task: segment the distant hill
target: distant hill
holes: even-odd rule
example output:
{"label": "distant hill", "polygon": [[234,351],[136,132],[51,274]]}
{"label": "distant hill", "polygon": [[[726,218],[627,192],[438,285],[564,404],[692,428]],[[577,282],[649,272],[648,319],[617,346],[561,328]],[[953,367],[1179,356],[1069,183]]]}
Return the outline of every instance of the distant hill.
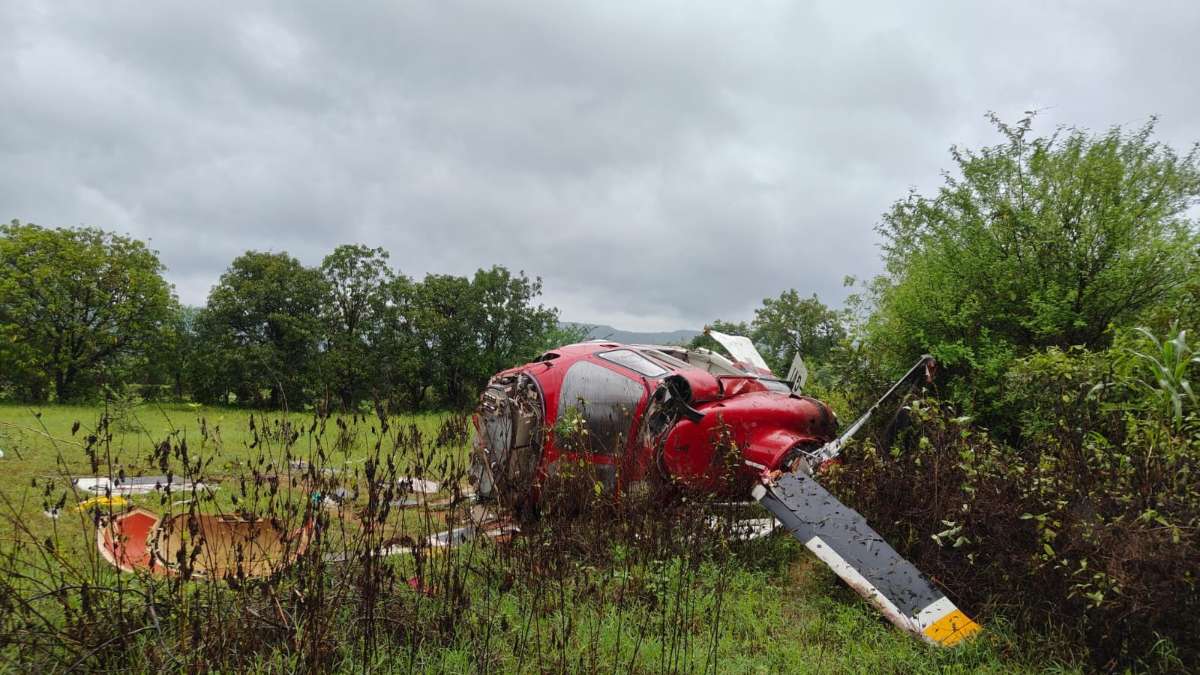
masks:
{"label": "distant hill", "polygon": [[680,330],[660,332],[645,332],[625,331],[606,325],[595,325],[583,323],[563,322],[567,326],[577,326],[581,325],[590,327],[587,339],[600,339],[623,343],[646,344],[681,345],[686,344],[701,333],[696,330]]}

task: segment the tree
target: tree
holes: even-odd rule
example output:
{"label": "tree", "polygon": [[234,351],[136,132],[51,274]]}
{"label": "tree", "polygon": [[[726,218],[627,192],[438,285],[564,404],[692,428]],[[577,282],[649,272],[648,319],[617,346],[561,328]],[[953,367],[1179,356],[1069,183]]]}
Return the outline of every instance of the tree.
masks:
{"label": "tree", "polygon": [[[239,403],[276,407],[297,406],[310,398],[314,392],[311,385],[318,372],[317,356],[321,330],[320,311],[328,293],[327,285],[319,270],[307,268],[286,253],[267,253],[250,251],[235,259],[210,293],[206,307],[199,318],[199,335],[203,346],[204,376],[208,378],[203,387],[207,395],[235,393]],[[264,400],[263,391],[269,392],[269,398]]]}
{"label": "tree", "polygon": [[542,336],[541,343],[535,351],[544,352],[561,346],[583,342],[588,339],[592,326],[575,323],[565,323],[556,321],[554,326],[548,329]]}
{"label": "tree", "polygon": [[842,314],[821,303],[815,293],[810,298],[801,298],[797,290],[789,289],[775,298],[764,298],[762,307],[756,310],[751,329],[751,336],[774,373],[782,376],[786,374],[795,355],[800,354],[804,357],[819,362],[824,360],[833,349],[845,336],[844,320]]}
{"label": "tree", "polygon": [[377,320],[371,323],[367,339],[371,346],[372,375],[375,386],[382,396],[411,408],[419,407],[424,402],[426,389],[433,384],[432,355],[429,343],[420,331],[423,326],[418,317],[418,291],[421,285],[402,275],[396,274],[385,283],[374,300],[375,306],[373,312]]}
{"label": "tree", "polygon": [[480,314],[475,292],[470,281],[464,277],[430,274],[414,288],[410,319],[417,337],[418,353],[431,381],[440,384],[445,402],[455,406],[464,406],[468,399],[466,385],[478,368],[478,324]]}
{"label": "tree", "polygon": [[557,311],[533,303],[541,293],[542,283],[541,278],[529,279],[523,271],[514,276],[503,266],[494,266],[487,270],[479,269],[472,280],[472,286],[478,305],[478,325],[480,356],[473,378],[476,384],[482,384],[495,372],[532,359],[542,351],[547,335],[556,330],[558,323]]}
{"label": "tree", "polygon": [[141,381],[155,388],[143,390],[143,396],[149,397],[158,388],[169,390],[175,399],[182,400],[186,394],[192,392],[190,377],[193,370],[198,348],[197,323],[202,308],[176,305],[165,323],[161,336],[149,352]]}
{"label": "tree", "polygon": [[549,336],[557,326],[557,310],[533,304],[541,292],[541,279],[530,279],[522,272],[514,275],[504,267],[495,266],[487,270],[479,269],[471,279],[449,275],[429,275],[418,285],[395,284],[393,294],[393,306],[388,323],[399,331],[394,339],[402,342],[412,339],[421,364],[417,370],[408,369],[418,382],[439,385],[446,404],[464,406],[478,388],[494,373],[529,360],[545,348]]}
{"label": "tree", "polygon": [[956,389],[959,400],[994,399],[1002,375],[1014,358],[1039,348],[1079,345],[1097,349],[1107,345],[1109,325],[1122,325],[1169,294],[1186,279],[1198,242],[1186,212],[1200,194],[1196,148],[1183,157],[1153,139],[1154,120],[1130,133],[1116,127],[1097,137],[1075,128],[1060,129],[1049,137],[1032,137],[1032,115],[1011,126],[991,117],[1004,142],[978,151],[951,149],[957,170],[932,199],[914,193],[896,203],[880,225],[888,277],[878,288],[878,310],[867,326],[869,341],[896,367],[928,350],[961,376]]}
{"label": "tree", "polygon": [[368,391],[376,363],[372,356],[371,336],[379,333],[377,326],[384,308],[381,301],[394,274],[388,264],[388,253],[381,248],[370,248],[360,245],[341,245],[325,257],[320,268],[329,289],[329,296],[324,305],[323,314],[326,336],[324,373],[345,409],[353,409]]}
{"label": "tree", "polygon": [[170,285],[161,277],[164,268],[155,253],[138,240],[92,228],[45,228],[15,221],[0,227],[0,355],[5,377],[25,396],[36,401],[45,401],[52,387],[56,400],[67,401],[91,394],[100,383],[121,384],[132,361],[142,357],[160,339],[175,302]]}

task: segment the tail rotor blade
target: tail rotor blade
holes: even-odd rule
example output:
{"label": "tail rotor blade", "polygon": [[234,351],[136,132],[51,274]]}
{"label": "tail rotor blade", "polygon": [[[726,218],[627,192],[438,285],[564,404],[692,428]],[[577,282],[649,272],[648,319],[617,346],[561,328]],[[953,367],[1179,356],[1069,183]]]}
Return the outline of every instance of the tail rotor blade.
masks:
{"label": "tail rotor blade", "polygon": [[771,484],[755,486],[754,497],[778,518],[788,530],[850,586],[872,604],[893,624],[934,644],[951,646],[981,630],[980,626],[965,615],[913,565],[902,557],[868,525],[863,516],[843,504],[806,473],[798,472],[783,475]]}

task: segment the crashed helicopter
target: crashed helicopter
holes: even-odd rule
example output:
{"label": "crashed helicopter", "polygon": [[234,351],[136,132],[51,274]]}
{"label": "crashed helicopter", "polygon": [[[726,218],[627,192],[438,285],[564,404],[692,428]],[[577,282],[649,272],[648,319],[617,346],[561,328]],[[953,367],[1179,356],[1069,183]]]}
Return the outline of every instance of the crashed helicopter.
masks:
{"label": "crashed helicopter", "polygon": [[794,536],[896,626],[936,645],[952,646],[982,629],[909,562],[899,555],[857,512],[843,504],[818,483],[821,466],[836,459],[844,445],[882,404],[922,374],[931,379],[935,363],[926,355],[861,417],[839,435],[837,418],[827,405],[801,392],[808,373],[798,357],[785,380],[776,377],[748,338],[707,330],[730,358],[711,350],[594,341],[554,348],[532,362],[500,372],[490,379],[473,419],[475,430],[472,476],[479,500],[490,500],[519,514],[533,512],[571,466],[586,466],[603,491],[616,497],[648,490],[658,480],[723,498],[752,500],[762,505]]}
{"label": "crashed helicopter", "polygon": [[[472,421],[474,426],[470,524],[427,536],[417,547],[440,548],[457,546],[475,537],[504,538],[520,530],[501,511],[529,517],[577,466],[589,467],[591,483],[615,498],[667,485],[707,493],[719,499],[755,501],[894,625],[937,645],[951,646],[982,630],[852,510],[823,488],[817,479],[824,464],[836,460],[844,445],[884,403],[921,375],[931,379],[935,365],[931,357],[923,357],[864,414],[839,435],[837,418],[826,404],[801,392],[807,375],[802,359],[796,358],[785,380],[776,378],[748,338],[706,331],[729,355],[703,349],[594,341],[555,348],[525,365],[502,371],[489,380]],[[139,507],[101,520],[96,542],[104,559],[123,571],[190,577],[264,576],[290,565],[305,551],[314,532],[311,520],[288,532],[266,519],[187,514],[164,518]],[[104,500],[161,488],[160,479],[80,478],[75,487],[105,493]],[[414,546],[397,544],[380,551],[383,556],[412,553]],[[409,480],[406,492],[436,492],[439,487]]]}

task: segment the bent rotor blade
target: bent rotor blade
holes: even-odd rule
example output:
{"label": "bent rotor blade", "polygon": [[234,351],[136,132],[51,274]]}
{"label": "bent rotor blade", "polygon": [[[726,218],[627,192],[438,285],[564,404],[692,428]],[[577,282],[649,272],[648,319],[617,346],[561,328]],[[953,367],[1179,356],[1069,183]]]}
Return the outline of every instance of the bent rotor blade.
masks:
{"label": "bent rotor blade", "polygon": [[848,428],[837,438],[808,455],[807,459],[810,467],[815,468],[824,462],[836,458],[846,444],[865,424],[876,410],[880,407],[907,383],[911,381],[919,371],[924,370],[926,381],[931,382],[937,365],[932,356],[927,354],[921,357],[910,369],[906,374],[893,384],[891,388]]}
{"label": "bent rotor blade", "polygon": [[771,485],[757,485],[753,496],[778,518],[788,530],[850,586],[872,604],[893,624],[934,644],[950,647],[982,629],[965,615],[913,565],[902,557],[868,525],[861,515],[840,502],[806,473],[785,474]]}

